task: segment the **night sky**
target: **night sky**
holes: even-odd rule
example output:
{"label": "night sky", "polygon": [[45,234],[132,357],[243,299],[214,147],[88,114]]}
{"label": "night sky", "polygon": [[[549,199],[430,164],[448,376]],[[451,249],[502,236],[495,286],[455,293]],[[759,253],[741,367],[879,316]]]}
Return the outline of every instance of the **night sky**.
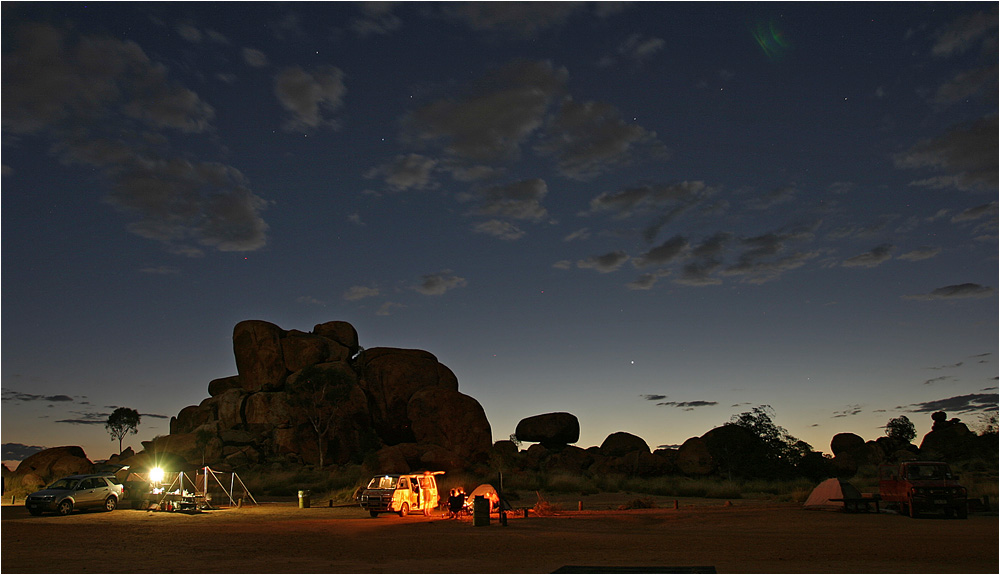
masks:
{"label": "night sky", "polygon": [[971,424],[997,409],[998,313],[998,15],[996,3],[455,3],[2,3],[2,430],[5,460],[21,458],[26,446],[82,445],[92,459],[105,459],[118,448],[102,426],[116,405],[143,413],[139,436],[126,436],[127,445],[168,433],[169,416],[208,397],[208,381],[236,373],[231,337],[234,324],[253,318],[304,331],[331,319],[352,322],[364,345],[427,349],[458,374],[460,390],[484,405],[496,440],[507,439],[521,418],[553,411],[570,411],[581,420],[580,447],[596,445],[616,430],[639,434],[653,447],[681,443],[759,405],[772,405],[776,423],[823,452],[839,431],[876,439],[888,419],[907,414],[922,437],[938,409]]}

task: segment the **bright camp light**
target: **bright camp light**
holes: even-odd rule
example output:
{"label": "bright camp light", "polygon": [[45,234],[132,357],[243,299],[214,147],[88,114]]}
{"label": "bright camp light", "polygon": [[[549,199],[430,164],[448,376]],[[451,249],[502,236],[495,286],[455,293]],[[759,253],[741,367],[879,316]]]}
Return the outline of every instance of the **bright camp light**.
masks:
{"label": "bright camp light", "polygon": [[164,472],[161,468],[157,467],[150,470],[149,476],[150,482],[155,483],[159,483],[163,480]]}

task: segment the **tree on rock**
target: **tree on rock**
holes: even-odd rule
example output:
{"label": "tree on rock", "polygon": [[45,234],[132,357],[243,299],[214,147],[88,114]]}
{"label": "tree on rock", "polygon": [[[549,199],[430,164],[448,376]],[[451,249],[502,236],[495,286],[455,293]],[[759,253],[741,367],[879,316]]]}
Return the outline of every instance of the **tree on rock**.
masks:
{"label": "tree on rock", "polygon": [[338,404],[347,399],[354,384],[353,378],[340,369],[323,368],[313,364],[298,372],[293,388],[288,395],[288,404],[302,411],[317,435],[318,460],[319,467],[323,467],[327,436],[333,424],[337,411]]}
{"label": "tree on rock", "polygon": [[122,441],[125,435],[130,434],[137,434],[137,429],[140,422],[140,414],[134,409],[123,407],[118,407],[109,416],[105,426],[112,438],[119,440],[119,455],[122,451]]}
{"label": "tree on rock", "polygon": [[907,416],[903,415],[902,416],[890,419],[885,426],[885,433],[887,437],[904,441],[908,443],[917,436],[914,424],[909,420]]}

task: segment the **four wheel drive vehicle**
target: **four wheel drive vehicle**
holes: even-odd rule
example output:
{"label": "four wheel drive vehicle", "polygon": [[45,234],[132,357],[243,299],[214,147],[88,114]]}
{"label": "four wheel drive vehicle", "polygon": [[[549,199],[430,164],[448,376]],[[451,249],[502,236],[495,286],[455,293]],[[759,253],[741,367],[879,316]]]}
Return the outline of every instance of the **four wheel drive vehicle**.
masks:
{"label": "four wheel drive vehicle", "polygon": [[411,474],[394,474],[375,476],[358,497],[359,505],[368,511],[372,517],[377,517],[379,513],[398,513],[401,517],[407,515],[412,511],[422,511],[426,516],[439,505],[439,497],[435,476],[445,473],[442,471]]}
{"label": "four wheel drive vehicle", "polygon": [[879,488],[882,501],[898,504],[901,512],[915,518],[921,513],[941,512],[950,517],[967,518],[968,512],[967,491],[965,487],[961,486],[947,463],[939,462],[909,461],[894,465],[884,465],[879,468]]}
{"label": "four wheel drive vehicle", "polygon": [[56,481],[44,489],[28,495],[25,501],[25,506],[32,515],[40,515],[46,511],[53,511],[66,516],[75,509],[96,508],[111,511],[116,509],[123,493],[123,487],[113,475],[97,474],[67,476]]}

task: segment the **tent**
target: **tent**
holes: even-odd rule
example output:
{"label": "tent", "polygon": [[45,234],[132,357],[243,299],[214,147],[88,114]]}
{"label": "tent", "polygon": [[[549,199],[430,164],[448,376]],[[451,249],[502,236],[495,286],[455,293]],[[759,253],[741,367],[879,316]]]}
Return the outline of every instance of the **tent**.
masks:
{"label": "tent", "polygon": [[835,478],[831,478],[822,482],[815,487],[803,505],[803,509],[814,510],[837,511],[844,511],[845,507],[843,500],[844,498],[844,487],[839,479]]}
{"label": "tent", "polygon": [[[476,496],[483,496],[490,500],[491,504],[491,512],[496,512],[499,508],[500,499],[495,488],[489,484],[481,484],[468,494],[466,501],[470,503],[473,502]],[[507,501],[504,501],[504,510],[511,510],[511,507]]]}

